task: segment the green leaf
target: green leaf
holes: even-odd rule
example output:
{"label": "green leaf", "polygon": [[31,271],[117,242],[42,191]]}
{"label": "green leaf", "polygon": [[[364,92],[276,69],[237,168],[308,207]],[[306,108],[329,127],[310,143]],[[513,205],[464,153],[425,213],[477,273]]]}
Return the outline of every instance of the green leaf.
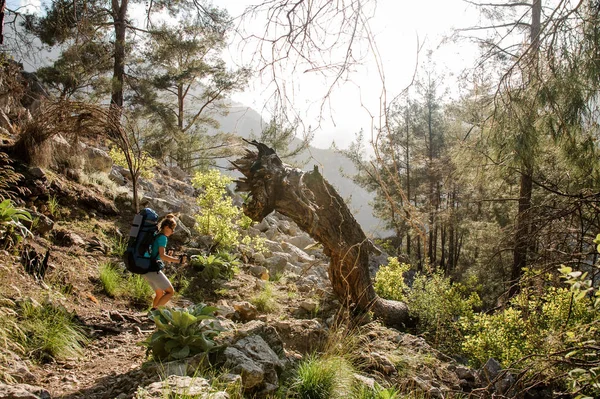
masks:
{"label": "green leaf", "polygon": [[167,352],[173,352],[174,349],[180,346],[180,342],[179,341],[174,339],[170,339],[165,343],[164,347]]}
{"label": "green leaf", "polygon": [[175,359],[182,359],[186,357],[190,354],[190,350],[189,346],[184,346],[184,347],[177,351],[173,352],[171,352],[170,356]]}

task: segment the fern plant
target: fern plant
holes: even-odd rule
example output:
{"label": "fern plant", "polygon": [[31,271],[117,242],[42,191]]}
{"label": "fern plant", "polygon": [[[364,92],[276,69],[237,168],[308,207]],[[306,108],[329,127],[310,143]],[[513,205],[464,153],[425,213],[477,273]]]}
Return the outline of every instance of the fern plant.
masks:
{"label": "fern plant", "polygon": [[142,344],[146,346],[156,360],[167,361],[181,359],[200,353],[206,353],[216,350],[218,347],[213,338],[224,330],[213,314],[218,309],[201,303],[187,308],[161,308],[150,312],[149,318],[155,323],[157,330],[146,340]]}

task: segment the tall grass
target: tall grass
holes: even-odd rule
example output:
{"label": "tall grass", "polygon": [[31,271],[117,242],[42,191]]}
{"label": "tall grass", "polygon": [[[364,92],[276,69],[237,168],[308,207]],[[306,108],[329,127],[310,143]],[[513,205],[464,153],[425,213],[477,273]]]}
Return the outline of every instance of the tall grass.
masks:
{"label": "tall grass", "polygon": [[134,303],[142,306],[149,305],[151,302],[153,291],[149,285],[141,275],[131,274],[127,277],[125,286],[127,291],[126,296],[131,299]]}
{"label": "tall grass", "polygon": [[[0,305],[0,318],[2,319],[2,323],[0,323],[0,380],[9,383],[15,382],[10,373],[11,369],[10,362],[13,358],[12,353],[16,353],[21,354],[25,353],[24,347],[17,342],[19,341],[23,341],[25,337],[23,330],[19,327],[19,323],[15,313],[12,309]],[[21,338],[15,341],[15,337]]]}
{"label": "tall grass", "polygon": [[137,305],[145,306],[151,304],[152,290],[148,284],[141,275],[133,274],[125,274],[111,263],[104,263],[100,266],[99,273],[99,278],[103,289],[107,295],[113,298],[127,298]]}
{"label": "tall grass", "polygon": [[119,295],[123,284],[122,281],[123,280],[122,273],[115,268],[111,263],[104,263],[100,265],[99,273],[99,277],[103,288],[107,295],[111,297],[115,297]]}
{"label": "tall grass", "polygon": [[59,202],[56,196],[50,196],[48,200],[48,209],[50,213],[53,217],[57,217],[59,213]]}
{"label": "tall grass", "polygon": [[299,365],[291,386],[292,391],[301,399],[316,399],[345,398],[349,397],[353,378],[353,369],[351,364],[344,357],[334,356],[317,357],[313,355],[309,357]]}
{"label": "tall grass", "polygon": [[128,245],[128,238],[116,235],[112,238],[111,252],[109,253],[114,256],[122,257],[126,250]]}
{"label": "tall grass", "polygon": [[77,323],[73,314],[69,313],[66,309],[49,304],[39,305],[35,304],[31,301],[24,301],[18,310],[19,324],[19,331],[13,330],[12,337],[15,342],[22,347],[25,354],[34,359],[43,362],[55,359],[61,359],[81,356],[84,346],[89,341],[81,325]]}

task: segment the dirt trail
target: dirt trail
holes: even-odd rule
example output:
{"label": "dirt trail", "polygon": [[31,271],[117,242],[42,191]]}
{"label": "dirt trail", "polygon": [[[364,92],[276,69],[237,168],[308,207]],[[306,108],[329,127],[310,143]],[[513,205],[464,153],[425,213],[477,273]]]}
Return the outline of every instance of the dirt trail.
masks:
{"label": "dirt trail", "polygon": [[91,330],[92,340],[84,349],[84,354],[81,358],[48,364],[41,366],[39,384],[49,391],[52,398],[72,399],[81,398],[98,399],[131,398],[138,386],[148,384],[158,379],[156,372],[145,371],[140,368],[146,359],[144,347],[137,345],[153,331],[153,324],[143,312],[117,311],[105,311],[99,315],[82,317],[83,323]]}

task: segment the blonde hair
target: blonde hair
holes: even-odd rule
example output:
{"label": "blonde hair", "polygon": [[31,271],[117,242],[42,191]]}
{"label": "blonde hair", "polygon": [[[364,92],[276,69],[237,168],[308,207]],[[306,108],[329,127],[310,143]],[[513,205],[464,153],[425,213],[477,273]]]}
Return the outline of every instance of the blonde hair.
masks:
{"label": "blonde hair", "polygon": [[167,214],[161,222],[160,225],[160,230],[164,230],[164,227],[169,227],[173,230],[175,229],[177,224],[175,220],[175,215],[171,214]]}

